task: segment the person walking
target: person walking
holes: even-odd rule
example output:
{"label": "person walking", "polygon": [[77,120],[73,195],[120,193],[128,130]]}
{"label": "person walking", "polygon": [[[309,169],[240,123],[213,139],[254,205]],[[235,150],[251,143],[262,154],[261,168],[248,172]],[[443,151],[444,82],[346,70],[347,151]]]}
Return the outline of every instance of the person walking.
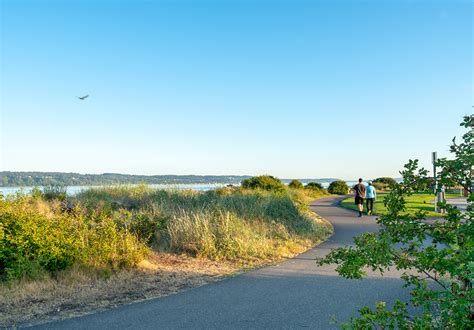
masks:
{"label": "person walking", "polygon": [[359,217],[362,217],[363,208],[364,206],[364,200],[366,196],[366,188],[364,184],[362,182],[362,178],[359,178],[359,183],[353,187],[353,189],[355,193],[355,203],[358,207],[359,211]]}
{"label": "person walking", "polygon": [[366,199],[367,213],[368,215],[372,215],[374,202],[376,199],[376,190],[371,181],[370,182],[369,180],[368,185],[366,188]]}

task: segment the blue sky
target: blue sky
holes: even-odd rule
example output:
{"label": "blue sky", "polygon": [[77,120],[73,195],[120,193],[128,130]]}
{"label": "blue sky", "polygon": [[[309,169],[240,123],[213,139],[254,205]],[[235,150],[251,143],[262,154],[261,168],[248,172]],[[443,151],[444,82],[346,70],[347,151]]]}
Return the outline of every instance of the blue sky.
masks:
{"label": "blue sky", "polygon": [[[409,158],[418,158],[428,167],[432,150],[446,157],[450,140],[463,131],[457,126],[463,116],[472,112],[473,97],[472,18],[472,1],[94,1],[1,1],[1,170],[70,171],[84,173],[117,172],[135,174],[271,174],[281,177],[338,177],[351,180],[358,177],[395,176]],[[90,94],[88,99],[80,101],[75,96]]]}

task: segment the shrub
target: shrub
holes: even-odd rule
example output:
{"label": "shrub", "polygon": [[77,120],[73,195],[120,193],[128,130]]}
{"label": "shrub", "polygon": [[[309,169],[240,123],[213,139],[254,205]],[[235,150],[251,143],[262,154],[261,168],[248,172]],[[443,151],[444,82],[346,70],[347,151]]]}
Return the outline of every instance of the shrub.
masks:
{"label": "shrub", "polygon": [[263,176],[259,176],[246,179],[242,181],[242,187],[245,189],[259,189],[271,191],[285,191],[285,185],[277,178],[267,175]]}
{"label": "shrub", "polygon": [[68,225],[64,218],[59,217],[52,219],[48,219],[47,216],[23,209],[22,203],[15,203],[7,206],[3,200],[0,206],[1,209],[0,214],[1,219],[0,226],[0,271],[0,275],[8,280],[27,276],[34,277],[43,270],[52,271],[64,269],[72,265],[79,250],[79,242],[70,238],[73,228]]}
{"label": "shrub", "polygon": [[132,266],[142,258],[146,252],[146,248],[125,228],[120,228],[110,216],[99,211],[89,214],[83,210],[76,208],[73,213],[62,212],[59,201],[47,201],[41,198],[23,195],[19,195],[14,199],[0,199],[0,278],[8,281],[25,277],[34,278],[46,272],[52,272],[69,268],[75,263],[96,267],[113,267]]}
{"label": "shrub", "polygon": [[383,184],[391,189],[392,189],[397,185],[397,181],[393,178],[389,177],[380,177],[373,180],[373,183],[376,183]]}
{"label": "shrub", "polygon": [[[42,193],[43,197],[47,200],[54,200],[65,201],[67,198],[67,189],[65,186],[57,185],[50,185],[45,187],[44,186]],[[34,190],[33,195],[38,194],[38,192]]]}
{"label": "shrub", "polygon": [[317,182],[309,182],[305,187],[306,189],[319,190],[324,190],[323,186],[321,186],[323,185]]}
{"label": "shrub", "polygon": [[382,191],[386,190],[387,186],[386,184],[378,182],[372,182],[373,187],[378,191]]}
{"label": "shrub", "polygon": [[297,180],[292,180],[289,184],[288,186],[291,188],[296,189],[302,189],[303,187],[303,183],[302,185],[301,181]]}
{"label": "shrub", "polygon": [[346,182],[345,181],[337,180],[339,181],[335,181],[331,182],[328,188],[328,192],[332,194],[344,195],[348,193],[349,189],[349,188]]}
{"label": "shrub", "polygon": [[113,213],[113,217],[114,221],[120,228],[124,228],[137,237],[143,242],[150,245],[156,241],[156,235],[169,219],[169,216],[164,214],[161,209],[152,204],[149,208],[136,211],[131,211],[121,208]]}

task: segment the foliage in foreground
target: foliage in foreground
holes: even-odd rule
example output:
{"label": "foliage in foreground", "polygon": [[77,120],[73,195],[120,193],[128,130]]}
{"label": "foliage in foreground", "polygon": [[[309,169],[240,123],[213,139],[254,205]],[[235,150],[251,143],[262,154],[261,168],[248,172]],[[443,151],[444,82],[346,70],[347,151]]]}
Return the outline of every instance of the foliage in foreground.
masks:
{"label": "foliage in foreground", "polygon": [[306,206],[303,192],[289,190],[276,193],[256,190],[248,191],[235,188],[228,188],[202,193],[191,191],[173,191],[155,190],[146,186],[101,188],[88,190],[65,202],[57,199],[51,199],[52,195],[35,191],[33,195],[18,195],[14,198],[0,198],[0,278],[7,281],[26,277],[39,278],[45,274],[68,268],[75,264],[101,269],[115,269],[123,267],[131,267],[144,258],[150,249],[158,249],[208,258],[232,260],[246,263],[274,259],[299,252],[321,240],[330,232],[329,228],[315,221]]}
{"label": "foliage in foreground", "polygon": [[390,268],[395,268],[404,271],[403,279],[406,286],[411,288],[411,307],[405,303],[397,300],[390,310],[384,302],[379,302],[374,310],[366,307],[359,310],[360,316],[351,319],[349,323],[342,324],[343,328],[363,329],[367,328],[394,329],[472,329],[474,325],[474,294],[472,288],[474,277],[474,215],[472,187],[472,180],[474,160],[474,142],[473,121],[472,117],[466,117],[462,125],[470,130],[463,136],[463,142],[459,144],[453,143],[451,150],[454,155],[454,160],[441,159],[437,164],[441,169],[438,180],[447,186],[463,186],[469,193],[469,205],[466,213],[462,213],[455,207],[444,204],[440,205],[448,211],[445,219],[426,223],[423,211],[413,215],[404,213],[406,206],[406,197],[426,188],[429,181],[426,169],[418,169],[418,160],[410,161],[401,172],[404,182],[397,185],[385,199],[385,204],[389,212],[379,218],[380,229],[379,233],[367,233],[355,238],[355,246],[335,249],[318,263],[323,264],[336,263],[338,273],[347,278],[361,278],[366,275],[363,267],[382,272]]}

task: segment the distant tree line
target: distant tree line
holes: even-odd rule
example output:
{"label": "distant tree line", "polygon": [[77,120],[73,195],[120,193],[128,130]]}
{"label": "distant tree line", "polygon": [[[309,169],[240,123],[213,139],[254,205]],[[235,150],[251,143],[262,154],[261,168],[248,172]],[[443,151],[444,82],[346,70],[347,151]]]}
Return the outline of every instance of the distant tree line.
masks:
{"label": "distant tree line", "polygon": [[230,184],[237,184],[250,177],[244,176],[192,175],[156,175],[152,176],[140,175],[132,175],[111,173],[97,174],[86,174],[53,172],[15,172],[5,171],[0,173],[0,186],[4,187],[9,186],[48,186],[52,185],[67,186],[96,185],[135,184],[143,183],[150,184],[197,184],[201,183]]}

